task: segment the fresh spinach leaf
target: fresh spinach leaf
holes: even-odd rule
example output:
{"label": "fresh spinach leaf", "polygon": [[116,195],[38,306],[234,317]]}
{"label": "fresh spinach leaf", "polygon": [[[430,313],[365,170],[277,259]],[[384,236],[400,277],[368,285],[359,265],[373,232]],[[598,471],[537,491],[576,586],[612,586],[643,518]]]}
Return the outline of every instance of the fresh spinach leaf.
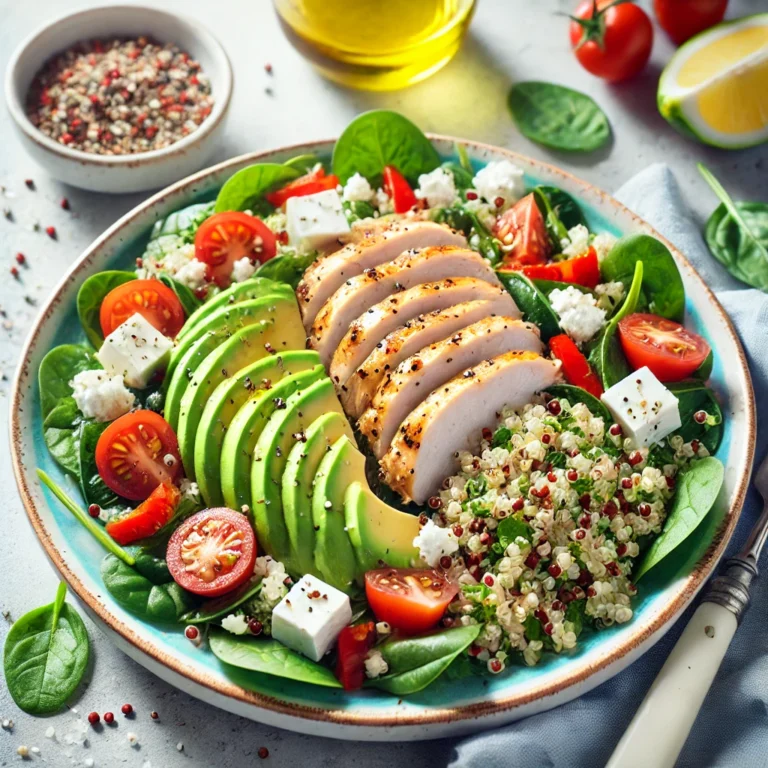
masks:
{"label": "fresh spinach leaf", "polygon": [[474,170],[465,146],[461,142],[457,142],[454,144],[460,167],[462,168],[474,178]]}
{"label": "fresh spinach leaf", "polygon": [[[551,210],[566,231],[571,229],[578,225],[587,226],[587,222],[579,205],[571,195],[558,187],[543,185],[538,185],[534,191],[539,196],[546,198],[548,210]],[[557,250],[559,253],[561,245],[558,240]]]}
{"label": "fresh spinach leaf", "polygon": [[430,172],[440,165],[440,157],[429,140],[416,125],[400,114],[386,110],[375,110],[361,114],[350,123],[339,138],[334,148],[332,160],[333,171],[344,184],[357,171],[375,186],[381,185],[384,166],[392,165],[412,183],[416,183],[419,175]]}
{"label": "fresh spinach leaf", "polygon": [[79,447],[80,427],[84,420],[75,400],[71,397],[66,397],[51,411],[43,423],[43,436],[47,447],[52,456],[60,466],[75,477],[80,478]]}
{"label": "fresh spinach leaf", "polygon": [[572,405],[578,403],[582,403],[587,406],[594,416],[602,417],[607,425],[613,422],[612,416],[609,410],[600,400],[590,393],[578,386],[567,384],[560,384],[548,387],[546,392],[555,398],[561,399],[565,399]]}
{"label": "fresh spinach leaf", "polygon": [[[685,382],[671,383],[667,385],[669,389],[678,399],[678,407],[681,420],[681,427],[676,433],[683,437],[685,443],[697,438],[711,454],[715,453],[722,439],[723,433],[723,418],[721,409],[712,390],[701,383],[693,382]],[[694,418],[694,414],[703,410],[707,415],[707,419],[703,424],[699,424]]]}
{"label": "fresh spinach leaf", "polygon": [[154,225],[150,235],[150,241],[166,236],[173,235],[181,237],[190,242],[194,238],[194,233],[201,223],[214,212],[214,202],[193,204],[174,212],[165,218],[157,221]]}
{"label": "fresh spinach leaf", "polygon": [[[156,585],[161,585],[166,584],[172,581],[172,577],[166,561],[164,557],[160,557],[136,548],[134,568],[143,576]],[[131,547],[132,552],[135,547]]]}
{"label": "fresh spinach leaf", "polygon": [[710,348],[710,352],[702,363],[691,376],[692,378],[702,382],[707,381],[711,376],[714,364],[714,356],[712,351]]}
{"label": "fresh spinach leaf", "polygon": [[218,659],[226,664],[248,670],[316,685],[334,688],[341,688],[341,684],[330,669],[298,654],[272,638],[259,638],[234,635],[223,630],[211,628],[208,639],[211,650]]}
{"label": "fresh spinach leaf", "polygon": [[708,220],[705,230],[705,238],[712,254],[736,279],[764,291],[768,292],[768,203],[750,202],[734,202],[719,182],[705,166],[699,163],[698,169],[721,202]]}
{"label": "fresh spinach leaf", "polygon": [[477,624],[449,629],[422,637],[395,639],[384,643],[378,648],[389,667],[388,675],[367,681],[367,686],[387,691],[395,695],[408,695],[422,690],[440,676],[463,651],[471,645],[480,633],[481,626]]}
{"label": "fresh spinach leaf", "polygon": [[266,193],[299,177],[302,173],[297,169],[286,165],[271,163],[262,163],[249,166],[239,171],[227,180],[219,192],[215,204],[215,212],[253,210],[256,205],[264,202],[263,198]]}
{"label": "fresh spinach leaf", "polygon": [[108,551],[128,565],[133,565],[135,561],[134,557],[114,541],[98,523],[72,501],[64,492],[47,474],[44,470],[37,468],[37,474],[39,479],[73,515],[83,527],[87,529]]}
{"label": "fresh spinach leaf", "polygon": [[589,360],[598,373],[606,390],[623,379],[631,372],[622,350],[617,335],[618,322],[624,317],[635,312],[640,294],[643,278],[644,267],[642,261],[636,261],[634,269],[634,277],[624,302],[621,307],[605,327],[590,355]]}
{"label": "fresh spinach leaf", "polygon": [[568,604],[565,615],[565,620],[574,623],[574,633],[578,636],[582,633],[585,617],[586,601],[578,600],[574,600]]}
{"label": "fresh spinach leaf", "polygon": [[231,613],[242,604],[256,596],[261,590],[262,581],[259,577],[253,576],[233,591],[225,594],[220,597],[205,601],[197,609],[186,614],[182,617],[182,621],[189,624],[195,624],[211,622]]}
{"label": "fresh spinach leaf", "polygon": [[461,192],[473,188],[473,180],[474,176],[472,172],[468,171],[461,165],[451,161],[443,162],[441,167],[447,170],[452,174],[456,188]]}
{"label": "fresh spinach leaf", "polygon": [[674,259],[666,246],[654,237],[644,234],[634,234],[623,237],[617,241],[603,260],[600,267],[602,279],[606,281],[619,281],[628,291],[632,282],[636,263],[640,261],[644,264],[642,289],[647,307],[651,313],[678,321],[682,321],[685,305],[685,293],[682,279]]}
{"label": "fresh spinach leaf", "polygon": [[39,715],[55,712],[63,706],[76,689],[83,677],[89,657],[89,638],[84,624],[78,613],[65,602],[66,586],[60,583],[54,602],[26,613],[13,624],[6,639],[4,649],[4,670],[8,689],[15,703],[28,714]]}
{"label": "fresh spinach leaf", "polygon": [[100,309],[105,296],[116,287],[136,279],[136,274],[128,271],[111,270],[96,273],[85,280],[78,291],[76,302],[78,317],[89,341],[97,351],[103,342],[104,338],[101,327],[100,318]]}
{"label": "fresh spinach leaf", "polygon": [[314,154],[303,154],[292,158],[284,162],[284,165],[300,172],[300,174],[305,175],[312,171],[318,164],[322,164],[320,158]]}
{"label": "fresh spinach leaf", "polygon": [[106,589],[121,607],[147,621],[158,623],[174,623],[180,621],[181,617],[193,609],[197,601],[195,597],[172,580],[163,584],[156,584],[136,569],[112,554],[107,554],[103,560],[101,566],[101,575]]}
{"label": "fresh spinach leaf", "polygon": [[554,253],[560,253],[562,249],[561,241],[568,237],[568,231],[557,215],[552,207],[547,195],[543,193],[539,188],[533,190],[534,199],[540,212],[544,218],[546,229],[549,236],[550,243]]}
{"label": "fresh spinach leaf", "polygon": [[302,278],[305,270],[316,260],[318,255],[315,250],[306,254],[300,254],[296,252],[286,252],[267,261],[259,267],[256,273],[257,277],[267,278],[279,282],[287,283],[295,289]]}
{"label": "fresh spinach leaf", "polygon": [[540,328],[542,340],[546,341],[562,332],[560,327],[558,318],[549,301],[541,291],[534,285],[532,281],[520,272],[513,271],[499,270],[496,274],[513,298],[526,321],[536,324]]}
{"label": "fresh spinach leaf", "polygon": [[97,504],[103,508],[113,507],[124,502],[106,484],[99,473],[95,460],[95,451],[98,440],[110,422],[101,422],[82,421],[79,428],[78,447],[78,474],[83,497],[86,505]]}
{"label": "fresh spinach leaf", "polygon": [[607,118],[601,109],[589,96],[569,88],[546,82],[531,81],[514,84],[509,92],[508,104],[513,117],[521,133],[534,142],[559,150],[587,152],[598,149],[608,142],[611,132]]}
{"label": "fresh spinach leaf", "polygon": [[196,297],[193,291],[167,274],[161,274],[159,280],[170,288],[171,288],[181,304],[187,318],[195,312],[198,308],[202,306],[203,302]]}
{"label": "fresh spinach leaf", "polygon": [[711,456],[692,462],[690,466],[677,480],[677,490],[661,534],[657,537],[646,554],[634,578],[636,582],[647,572],[670,554],[697,529],[715,503],[723,482],[724,468],[719,460]]}
{"label": "fresh spinach leaf", "polygon": [[531,282],[548,298],[550,294],[553,290],[565,290],[570,287],[571,287],[583,293],[595,296],[595,292],[585,286],[574,283],[569,283],[555,280],[535,279]]}
{"label": "fresh spinach leaf", "polygon": [[519,537],[532,541],[533,529],[526,521],[512,517],[506,517],[498,523],[497,532],[498,541],[504,551],[505,549]]}

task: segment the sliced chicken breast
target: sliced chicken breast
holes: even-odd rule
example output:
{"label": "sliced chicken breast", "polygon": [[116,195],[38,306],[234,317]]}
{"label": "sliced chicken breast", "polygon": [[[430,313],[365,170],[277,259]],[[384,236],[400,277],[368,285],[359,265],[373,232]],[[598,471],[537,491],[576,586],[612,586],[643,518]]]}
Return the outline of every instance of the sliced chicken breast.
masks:
{"label": "sliced chicken breast", "polygon": [[[333,355],[329,372],[338,389],[342,387],[382,339],[392,331],[417,316],[465,302],[494,298],[500,289],[482,280],[475,278],[447,278],[441,281],[425,283],[392,295],[370,308],[352,323]],[[521,317],[516,305],[509,315],[513,317]]]}
{"label": "sliced chicken breast", "polygon": [[390,295],[429,281],[437,281],[450,277],[474,277],[496,285],[500,283],[489,263],[475,251],[457,247],[443,246],[407,251],[391,261],[349,279],[334,293],[319,312],[309,333],[308,346],[318,352],[324,365],[328,366],[336,349],[352,323],[370,308]]}
{"label": "sliced chicken breast", "polygon": [[462,303],[446,309],[419,316],[387,335],[373,350],[342,388],[340,395],[346,413],[353,418],[359,418],[368,407],[381,383],[403,360],[427,346],[450,336],[459,330],[481,319],[495,315],[515,316],[516,305],[504,288],[493,287],[495,294],[492,299]]}
{"label": "sliced chicken breast", "polygon": [[362,237],[340,249],[314,262],[307,270],[297,288],[297,295],[305,328],[310,329],[317,314],[326,302],[348,279],[394,259],[406,250],[431,246],[467,246],[467,241],[463,235],[435,222],[427,221],[399,220],[383,228],[375,226],[362,230]]}
{"label": "sliced chicken breast", "polygon": [[443,480],[455,472],[457,465],[456,452],[478,447],[482,428],[494,426],[498,421],[498,414],[506,407],[520,407],[529,402],[535,393],[552,385],[559,378],[560,362],[548,360],[532,352],[508,352],[468,369],[434,391],[401,424],[389,449],[380,462],[384,481],[406,500],[421,504],[438,491]]}
{"label": "sliced chicken breast", "polygon": [[382,382],[369,408],[361,417],[358,425],[362,433],[366,435],[377,458],[382,458],[402,422],[432,392],[455,376],[481,362],[511,351],[527,351],[540,354],[543,348],[537,326],[509,317],[498,316],[484,319],[458,331],[451,336],[427,347],[405,360]]}

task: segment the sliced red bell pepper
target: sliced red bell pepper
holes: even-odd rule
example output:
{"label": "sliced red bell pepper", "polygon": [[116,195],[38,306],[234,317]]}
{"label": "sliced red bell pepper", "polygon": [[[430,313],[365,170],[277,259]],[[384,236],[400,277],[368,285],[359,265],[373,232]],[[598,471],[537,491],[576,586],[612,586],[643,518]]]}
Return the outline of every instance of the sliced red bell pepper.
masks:
{"label": "sliced red bell pepper", "polygon": [[276,207],[282,207],[289,198],[314,194],[329,189],[334,189],[340,184],[337,176],[333,174],[327,175],[321,166],[307,174],[296,179],[277,190],[265,195],[267,200]]}
{"label": "sliced red bell pepper", "polygon": [[532,280],[548,280],[576,284],[593,289],[601,281],[597,254],[591,246],[587,253],[564,261],[541,264],[534,264],[526,265],[520,264],[507,266],[501,271],[508,270],[520,271]]}
{"label": "sliced red bell pepper", "polygon": [[345,627],[340,633],[337,644],[337,652],[336,675],[345,690],[355,690],[361,688],[365,679],[364,666],[365,659],[375,640],[375,629],[373,621],[352,626]]}
{"label": "sliced red bell pepper", "polygon": [[111,519],[105,526],[108,534],[117,542],[122,545],[126,545],[154,534],[170,520],[176,507],[181,499],[181,492],[174,486],[166,482],[157,486],[147,498],[138,507],[124,515]]}
{"label": "sliced red bell pepper", "polygon": [[389,195],[392,201],[395,213],[405,213],[412,209],[419,202],[409,183],[395,167],[391,166],[385,166],[383,173],[383,184],[385,192]]}
{"label": "sliced red bell pepper", "polygon": [[603,394],[603,388],[599,378],[573,340],[564,333],[550,338],[549,344],[552,355],[561,361],[563,374],[568,382],[583,389],[598,398]]}

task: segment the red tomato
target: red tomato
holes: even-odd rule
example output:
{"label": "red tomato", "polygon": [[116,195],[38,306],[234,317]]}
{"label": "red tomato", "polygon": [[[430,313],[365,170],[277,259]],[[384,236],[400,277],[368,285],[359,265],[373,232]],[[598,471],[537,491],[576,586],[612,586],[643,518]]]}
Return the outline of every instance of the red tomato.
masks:
{"label": "red tomato", "polygon": [[383,173],[383,183],[384,189],[392,200],[394,211],[396,213],[406,213],[420,203],[408,182],[393,166],[385,166]]}
{"label": "red tomato", "polygon": [[371,608],[378,621],[388,622],[391,626],[408,634],[415,634],[426,631],[436,625],[443,615],[448,605],[458,592],[458,586],[446,578],[444,574],[432,569],[399,569],[385,568],[366,572],[365,577],[366,597]]}
{"label": "red tomato", "polygon": [[595,287],[600,281],[600,274],[597,254],[591,246],[587,253],[564,261],[523,266],[518,269],[532,280],[550,280],[576,284],[591,288]]}
{"label": "red tomato", "polygon": [[548,341],[552,355],[561,361],[563,374],[568,382],[583,389],[598,398],[603,394],[603,387],[598,377],[590,365],[587,359],[578,348],[574,341],[568,335],[562,334],[553,337]]}
{"label": "red tomato", "polygon": [[570,25],[570,40],[578,61],[588,72],[611,82],[617,82],[634,76],[644,68],[650,57],[653,40],[653,28],[649,17],[638,5],[626,2],[617,5],[611,0],[600,0],[595,4],[599,12],[594,16],[595,5],[594,0],[585,0],[577,8]]}
{"label": "red tomato", "polygon": [[212,508],[201,511],[189,518],[174,532],[169,541],[166,556],[168,567],[174,580],[183,588],[193,593],[207,597],[215,597],[234,590],[252,576],[257,552],[255,535],[247,516],[227,508]]}
{"label": "red tomato", "polygon": [[624,353],[631,366],[636,370],[644,366],[648,367],[661,382],[679,381],[691,375],[704,361],[710,353],[710,346],[702,337],[684,328],[680,323],[651,314],[637,313],[623,318],[618,325],[619,336]]}
{"label": "red tomato", "polygon": [[723,18],[728,4],[728,0],[654,0],[654,9],[660,25],[677,45],[682,44],[695,35],[721,22]]}
{"label": "red tomato", "polygon": [[121,416],[106,428],[98,440],[95,453],[95,460],[99,474],[109,488],[122,497],[132,500],[146,500],[161,483],[174,484],[182,469],[176,436],[171,427],[159,414],[148,410],[139,410]]}
{"label": "red tomato", "polygon": [[355,690],[361,688],[365,679],[364,668],[364,662],[367,654],[373,646],[375,639],[375,630],[373,621],[343,628],[337,641],[337,652],[336,675],[345,690]]}
{"label": "red tomato", "polygon": [[126,545],[154,534],[170,520],[176,507],[181,499],[181,492],[174,486],[163,482],[155,488],[146,500],[141,503],[136,509],[130,511],[126,514],[112,519],[106,524],[106,530],[115,541],[122,545]]}
{"label": "red tomato", "polygon": [[267,200],[276,207],[282,207],[288,198],[314,194],[329,189],[334,189],[340,184],[337,175],[326,175],[323,168],[319,167],[318,169],[296,179],[274,192],[265,195]]}
{"label": "red tomato", "polygon": [[195,238],[195,258],[207,265],[206,278],[221,287],[227,287],[230,283],[234,263],[244,257],[249,259],[254,263],[258,262],[263,263],[275,256],[276,250],[276,236],[259,218],[240,212],[223,212],[214,215],[205,220],[197,230]]}
{"label": "red tomato", "polygon": [[183,307],[172,289],[156,279],[140,280],[136,279],[118,286],[110,291],[103,300],[100,309],[100,326],[105,337],[136,313],[140,314],[154,327],[164,335],[172,338],[176,336],[183,326],[185,319]]}
{"label": "red tomato", "polygon": [[532,280],[539,280],[562,281],[562,273],[559,267],[556,263],[550,263],[548,264],[536,264],[524,266],[520,266],[512,270],[507,269],[498,270],[503,272],[514,271],[519,271]]}
{"label": "red tomato", "polygon": [[502,242],[505,252],[502,266],[514,268],[520,266],[545,263],[549,254],[550,244],[544,220],[533,194],[528,194],[500,216],[494,226],[493,235]]}

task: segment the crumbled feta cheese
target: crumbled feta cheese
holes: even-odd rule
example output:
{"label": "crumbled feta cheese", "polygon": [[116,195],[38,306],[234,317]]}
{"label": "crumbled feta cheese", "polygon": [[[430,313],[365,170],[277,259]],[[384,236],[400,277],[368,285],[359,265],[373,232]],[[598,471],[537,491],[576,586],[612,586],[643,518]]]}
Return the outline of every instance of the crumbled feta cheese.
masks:
{"label": "crumbled feta cheese", "polygon": [[390,197],[382,188],[378,188],[375,193],[373,202],[380,215],[386,215],[392,213],[394,210],[392,202]]}
{"label": "crumbled feta cheese", "polygon": [[601,399],[621,426],[625,435],[636,448],[645,447],[657,443],[681,426],[678,401],[674,394],[661,383],[647,366],[635,371],[604,392]]}
{"label": "crumbled feta cheese", "polygon": [[368,654],[364,661],[366,677],[373,679],[377,678],[387,673],[389,666],[379,650],[373,649]]}
{"label": "crumbled feta cheese", "polygon": [[311,575],[304,575],[275,608],[272,614],[272,636],[289,647],[315,661],[319,661],[330,648],[343,628],[353,619],[349,597],[339,590]]}
{"label": "crumbled feta cheese", "polygon": [[613,247],[617,240],[616,237],[608,233],[602,233],[595,236],[591,244],[597,254],[599,263],[601,262]]}
{"label": "crumbled feta cheese", "polygon": [[140,314],[136,313],[123,323],[108,336],[96,356],[107,372],[112,375],[121,375],[129,386],[140,388],[146,387],[155,372],[166,365],[173,343],[156,329]]}
{"label": "crumbled feta cheese", "polygon": [[[505,210],[510,207],[524,195],[525,189],[523,170],[508,160],[490,162],[476,174],[473,180],[473,185],[480,195],[491,205],[500,210]],[[502,202],[500,206],[496,204],[500,197]]]}
{"label": "crumbled feta cheese", "polygon": [[199,499],[200,495],[199,485],[196,482],[192,481],[185,477],[180,481],[179,490],[184,498],[195,499]]}
{"label": "crumbled feta cheese", "polygon": [[349,178],[343,189],[342,197],[345,202],[355,202],[359,201],[366,202],[370,202],[374,196],[375,193],[367,179],[359,173],[356,172],[353,176]]}
{"label": "crumbled feta cheese", "polygon": [[175,279],[193,291],[202,287],[206,282],[206,277],[207,265],[200,261],[193,259],[182,266],[175,274]]}
{"label": "crumbled feta cheese", "polygon": [[597,295],[597,305],[608,312],[612,312],[621,302],[625,294],[624,286],[621,282],[616,281],[599,284],[594,288]]}
{"label": "crumbled feta cheese", "polygon": [[140,278],[145,278],[163,272],[175,277],[177,273],[194,259],[195,249],[194,244],[185,242],[183,238],[176,235],[167,235],[150,241],[142,257],[143,265],[142,269],[136,271]]}
{"label": "crumbled feta cheese", "polygon": [[306,251],[321,248],[327,245],[350,232],[350,226],[343,209],[340,196],[335,190],[330,189],[315,194],[289,198],[286,203],[287,229],[290,242],[293,246]]}
{"label": "crumbled feta cheese", "polygon": [[413,539],[413,545],[419,549],[421,559],[432,567],[438,567],[441,556],[454,554],[458,549],[459,545],[456,537],[450,528],[442,528],[436,525],[431,519],[421,528],[418,535]]}
{"label": "crumbled feta cheese", "polygon": [[252,277],[256,270],[256,265],[252,263],[248,257],[243,257],[234,263],[231,275],[231,280],[234,282],[242,282]]}
{"label": "crumbled feta cheese", "polygon": [[565,289],[555,289],[548,295],[552,307],[559,317],[561,329],[579,344],[588,341],[602,328],[606,321],[606,312],[597,306],[595,298],[590,294],[582,292],[571,285]]}
{"label": "crumbled feta cheese", "polygon": [[586,226],[578,224],[568,230],[568,237],[561,240],[561,245],[562,253],[570,258],[582,255],[588,251],[590,244],[590,233]]}
{"label": "crumbled feta cheese", "polygon": [[420,175],[418,179],[419,186],[415,191],[416,197],[427,201],[428,206],[434,208],[442,208],[451,206],[457,200],[457,192],[453,175],[450,171],[441,166],[429,173]]}
{"label": "crumbled feta cheese", "polygon": [[72,395],[79,409],[86,418],[92,418],[99,422],[111,421],[128,412],[134,406],[135,396],[125,387],[122,374],[111,376],[102,370],[87,370],[79,372],[69,383],[73,390]]}
{"label": "crumbled feta cheese", "polygon": [[237,635],[244,635],[248,630],[248,623],[244,615],[240,614],[230,614],[223,618],[221,622],[222,628],[231,633]]}

